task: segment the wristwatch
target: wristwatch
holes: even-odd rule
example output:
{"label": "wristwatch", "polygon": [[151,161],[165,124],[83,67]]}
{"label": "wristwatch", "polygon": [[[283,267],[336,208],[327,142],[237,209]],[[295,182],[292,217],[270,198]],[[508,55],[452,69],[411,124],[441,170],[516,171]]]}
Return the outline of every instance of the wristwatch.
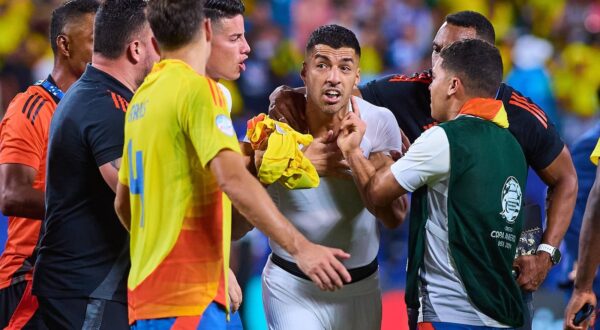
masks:
{"label": "wristwatch", "polygon": [[536,254],[542,251],[547,253],[550,254],[552,264],[555,265],[559,263],[561,259],[561,254],[559,249],[551,245],[542,243],[538,247],[536,251]]}

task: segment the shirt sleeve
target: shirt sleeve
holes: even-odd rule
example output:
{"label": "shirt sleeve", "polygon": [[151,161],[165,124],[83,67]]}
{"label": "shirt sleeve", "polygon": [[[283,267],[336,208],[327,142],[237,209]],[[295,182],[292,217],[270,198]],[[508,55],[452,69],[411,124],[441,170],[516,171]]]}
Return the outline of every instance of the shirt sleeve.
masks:
{"label": "shirt sleeve", "polygon": [[123,110],[115,108],[114,104],[108,92],[106,97],[99,99],[88,106],[97,108],[90,112],[87,119],[88,123],[85,127],[82,133],[90,148],[93,156],[98,167],[122,157],[124,136],[124,129],[125,113]]}
{"label": "shirt sleeve", "polygon": [[590,159],[594,165],[598,166],[598,161],[600,157],[600,138],[590,156]]}
{"label": "shirt sleeve", "polygon": [[186,106],[183,107],[183,128],[185,132],[189,137],[196,151],[202,166],[206,167],[209,162],[222,150],[227,149],[240,153],[239,143],[236,136],[232,121],[226,108],[224,97],[214,81],[206,79],[203,86],[197,86],[197,90],[190,93],[190,98]]}
{"label": "shirt sleeve", "polygon": [[412,192],[425,185],[432,184],[448,178],[450,174],[450,151],[448,139],[443,129],[439,127],[433,127],[421,135],[410,147],[406,154],[391,166],[391,170],[398,183],[407,191]]}
{"label": "shirt sleeve", "polygon": [[380,112],[380,118],[376,132],[375,141],[378,141],[377,145],[373,147],[373,152],[384,151],[388,152],[394,150],[398,151],[402,151],[402,142],[401,131],[392,113],[388,109],[382,108]]}
{"label": "shirt sleeve", "polygon": [[[46,147],[47,133],[44,125],[43,114],[50,112],[49,109],[41,109],[40,115],[35,121],[27,117],[27,111],[22,111],[27,104],[25,100],[29,98],[29,94],[19,94],[10,105],[0,126],[0,164],[12,163],[25,165],[34,168],[37,172],[44,156],[44,152]],[[42,106],[47,108],[47,105]]]}
{"label": "shirt sleeve", "polygon": [[555,127],[543,110],[530,99],[524,96],[508,85],[502,84],[499,93],[507,111],[509,123],[509,129],[522,147],[528,164],[535,170],[540,170],[549,166],[558,156],[564,148],[564,143]]}

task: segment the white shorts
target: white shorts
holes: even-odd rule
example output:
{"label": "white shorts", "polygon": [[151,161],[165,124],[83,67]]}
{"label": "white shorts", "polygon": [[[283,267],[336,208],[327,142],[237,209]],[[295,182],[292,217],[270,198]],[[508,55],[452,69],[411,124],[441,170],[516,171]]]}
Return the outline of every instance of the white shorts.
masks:
{"label": "white shorts", "polygon": [[341,289],[334,292],[322,291],[312,282],[295,276],[276,265],[269,259],[263,271],[262,281],[263,293],[263,302],[269,330],[380,330],[381,326],[382,311],[381,292],[379,285],[379,275],[378,271],[366,278],[353,284],[347,284]]}

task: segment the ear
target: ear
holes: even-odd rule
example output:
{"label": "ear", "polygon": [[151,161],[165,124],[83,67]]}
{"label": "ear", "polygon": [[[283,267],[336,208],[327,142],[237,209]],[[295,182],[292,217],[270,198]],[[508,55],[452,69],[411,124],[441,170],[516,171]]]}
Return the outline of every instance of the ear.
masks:
{"label": "ear", "polygon": [[449,83],[447,92],[447,96],[451,96],[457,94],[460,88],[462,88],[462,83],[458,77],[454,76],[455,77],[451,77]]}
{"label": "ear", "polygon": [[66,57],[70,57],[70,46],[68,38],[64,35],[63,34],[59,34],[56,39],[56,43],[58,52],[64,56]]}
{"label": "ear", "polygon": [[141,44],[139,40],[135,40],[128,44],[127,53],[127,55],[130,61],[134,64],[136,64],[140,62],[141,56]]}
{"label": "ear", "polygon": [[303,81],[306,86],[306,70],[307,70],[306,66],[307,66],[306,62],[303,61],[302,65],[302,69],[300,74],[301,78]]}
{"label": "ear", "polygon": [[357,68],[355,81],[354,86],[354,87],[358,87],[358,86],[360,82],[360,68]]}
{"label": "ear", "polygon": [[204,21],[204,29],[207,43],[210,43],[212,39],[212,27],[211,20],[207,18]]}

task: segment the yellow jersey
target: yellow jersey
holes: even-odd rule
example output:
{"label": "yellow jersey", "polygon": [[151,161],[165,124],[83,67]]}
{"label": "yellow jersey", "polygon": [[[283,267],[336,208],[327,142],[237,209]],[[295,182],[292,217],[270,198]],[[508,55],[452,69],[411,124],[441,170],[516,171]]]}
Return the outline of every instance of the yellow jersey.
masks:
{"label": "yellow jersey", "polygon": [[130,102],[126,116],[124,150],[119,176],[120,183],[129,187],[131,210],[131,236],[130,240],[131,268],[128,281],[129,321],[169,317],[200,315],[213,300],[227,306],[226,294],[231,228],[231,203],[220,190],[207,164],[222,150],[227,149],[239,152],[239,146],[224,98],[215,81],[198,74],[185,62],[177,60],[164,60],[155,65]]}
{"label": "yellow jersey", "polygon": [[590,156],[590,160],[596,165],[598,165],[598,161],[600,157],[600,138]]}

